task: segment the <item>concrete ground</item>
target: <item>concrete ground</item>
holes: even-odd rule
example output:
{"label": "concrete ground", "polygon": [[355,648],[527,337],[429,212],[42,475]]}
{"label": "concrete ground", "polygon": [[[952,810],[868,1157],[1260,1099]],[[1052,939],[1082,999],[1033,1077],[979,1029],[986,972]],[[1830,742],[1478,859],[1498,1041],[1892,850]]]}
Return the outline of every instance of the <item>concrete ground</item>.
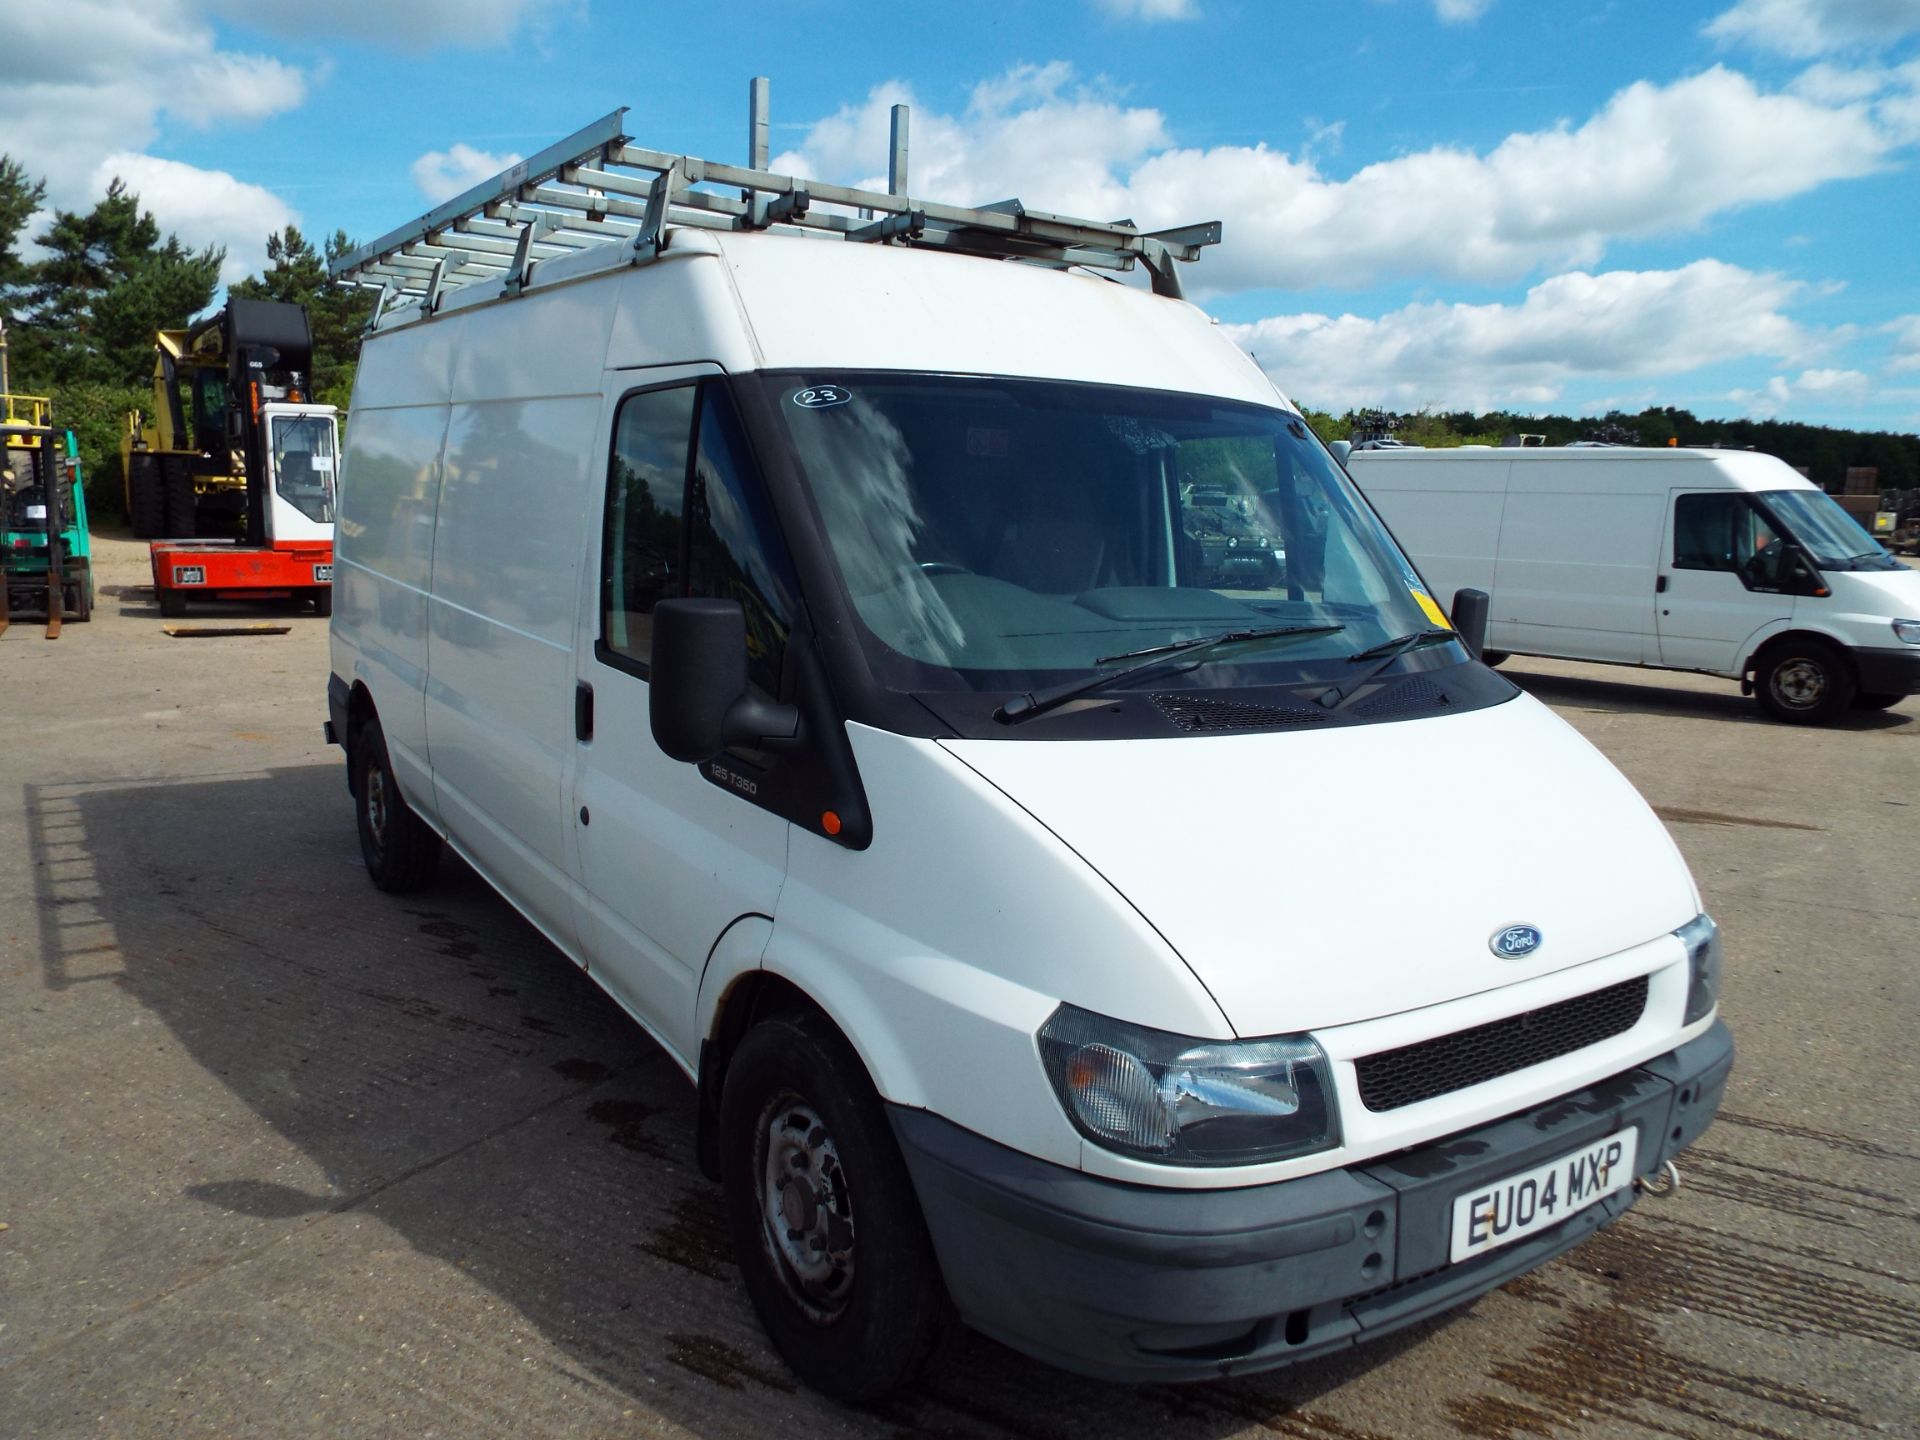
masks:
{"label": "concrete ground", "polygon": [[1511,661],[1509,672],[1607,751],[1665,816],[1726,933],[1726,1013],[1742,1048],[1724,1114],[1685,1161],[1685,1184],[1545,1270],[1372,1350],[1253,1379],[1189,1388],[1118,1389],[1059,1374],[976,1338],[914,1393],[874,1411],[852,1411],[797,1389],[755,1325],[728,1254],[713,1189],[690,1164],[691,1092],[669,1063],[584,979],[460,865],[421,898],[383,897],[363,877],[338,753],[324,746],[325,622],[300,615],[285,636],[167,639],[146,592],[143,547],[106,542],[98,618],[52,642],[18,622],[0,641],[0,1437],[834,1435],[1229,1437],[1851,1436],[1920,1433],[1920,1051],[1919,700],[1822,731],[1771,725],[1723,682],[1578,665]]}

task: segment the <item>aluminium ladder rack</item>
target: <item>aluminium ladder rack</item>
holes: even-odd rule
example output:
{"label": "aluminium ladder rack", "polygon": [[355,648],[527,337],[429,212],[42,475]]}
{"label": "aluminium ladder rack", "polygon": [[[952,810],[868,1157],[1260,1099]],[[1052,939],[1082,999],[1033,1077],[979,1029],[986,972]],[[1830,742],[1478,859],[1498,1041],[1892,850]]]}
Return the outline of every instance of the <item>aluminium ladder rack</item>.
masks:
{"label": "aluminium ladder rack", "polygon": [[382,291],[370,328],[397,302],[418,301],[420,314],[431,314],[444,295],[463,286],[492,285],[509,297],[527,287],[544,261],[605,249],[607,264],[645,262],[658,254],[669,225],[742,231],[789,227],[854,242],[907,244],[1060,267],[1083,266],[1122,272],[1144,265],[1158,294],[1181,297],[1175,261],[1189,262],[1222,237],[1220,221],[1145,233],[1129,221],[1101,222],[1031,211],[1015,199],[975,208],[912,199],[906,191],[908,106],[893,106],[888,191],[867,191],[768,171],[768,81],[757,77],[750,89],[749,167],[734,166],[634,146],[626,133],[623,107],[397,229],[329,263],[333,281]]}

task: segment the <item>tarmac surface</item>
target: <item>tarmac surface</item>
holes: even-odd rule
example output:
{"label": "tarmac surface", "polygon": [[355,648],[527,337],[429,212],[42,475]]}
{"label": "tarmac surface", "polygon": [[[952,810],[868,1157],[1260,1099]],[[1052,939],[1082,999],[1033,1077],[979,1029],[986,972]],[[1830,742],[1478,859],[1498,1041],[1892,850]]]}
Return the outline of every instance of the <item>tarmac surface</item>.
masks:
{"label": "tarmac surface", "polygon": [[0,1437],[745,1435],[1107,1437],[1640,1437],[1920,1435],[1920,894],[1920,698],[1819,731],[1771,724],[1723,681],[1518,659],[1506,671],[1601,746],[1670,824],[1726,937],[1725,1005],[1741,1054],[1719,1123],[1683,1158],[1684,1183],[1557,1262],[1446,1318],[1340,1358],[1228,1383],[1126,1390],[1057,1373],[974,1336],[917,1390],[875,1410],[850,1410],[797,1387],[758,1329],[731,1262],[713,1188],[691,1163],[691,1087],[614,1006],[458,862],[423,896],[384,897],[363,876],[339,752],[323,744],[326,622],[301,614],[285,635],[169,639],[146,589],[144,546],[102,542],[97,618],[52,640],[19,621],[0,643]]}

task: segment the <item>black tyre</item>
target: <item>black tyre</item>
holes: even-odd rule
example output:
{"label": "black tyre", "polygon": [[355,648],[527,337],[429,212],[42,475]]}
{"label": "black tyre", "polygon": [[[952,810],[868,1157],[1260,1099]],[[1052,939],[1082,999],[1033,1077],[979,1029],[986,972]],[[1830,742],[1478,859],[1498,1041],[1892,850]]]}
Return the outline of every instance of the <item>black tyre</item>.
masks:
{"label": "black tyre", "polygon": [[800,1014],[763,1021],[745,1035],[728,1068],[720,1105],[720,1162],[729,1231],[751,1301],[768,1335],[798,1377],[815,1389],[847,1401],[872,1401],[908,1383],[921,1371],[955,1323],[914,1189],[870,1080],[847,1041],[822,1017]]}
{"label": "black tyre", "polygon": [[165,524],[164,535],[168,538],[194,538],[198,535],[197,503],[191,470],[185,460],[171,457],[162,463],[163,489],[165,500]]}
{"label": "black tyre", "polygon": [[1788,723],[1818,725],[1830,723],[1851,708],[1858,684],[1850,661],[1837,647],[1811,637],[1785,639],[1763,653],[1757,665],[1755,699],[1769,716]]}
{"label": "black tyre", "polygon": [[407,805],[394,778],[379,722],[370,719],[357,733],[352,752],[352,785],[361,850],[368,873],[377,887],[392,894],[422,889],[433,881],[442,851],[442,839],[421,821]]}
{"label": "black tyre", "polygon": [[1479,658],[1482,662],[1490,667],[1498,667],[1511,658],[1510,652],[1503,652],[1495,650],[1483,650]]}
{"label": "black tyre", "polygon": [[134,536],[139,539],[159,538],[164,534],[166,519],[165,495],[158,460],[150,454],[136,453],[130,456],[127,483],[127,497],[130,523]]}
{"label": "black tyre", "polygon": [[1872,711],[1889,709],[1908,697],[1903,693],[1857,692],[1852,701],[1852,708],[1857,710]]}
{"label": "black tyre", "polygon": [[67,613],[67,619],[75,623],[90,623],[93,603],[93,589],[90,575],[83,573],[76,579],[64,585],[64,607]]}
{"label": "black tyre", "polygon": [[333,612],[333,592],[331,587],[314,587],[309,593],[316,616],[330,617]]}
{"label": "black tyre", "polygon": [[169,619],[184,617],[187,612],[187,603],[185,595],[177,590],[163,589],[158,592],[159,607],[162,616]]}

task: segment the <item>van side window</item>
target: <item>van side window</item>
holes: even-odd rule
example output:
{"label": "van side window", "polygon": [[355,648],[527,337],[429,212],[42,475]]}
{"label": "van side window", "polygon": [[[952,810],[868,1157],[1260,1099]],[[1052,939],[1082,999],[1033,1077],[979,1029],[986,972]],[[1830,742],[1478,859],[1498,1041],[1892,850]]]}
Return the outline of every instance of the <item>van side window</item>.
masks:
{"label": "van side window", "polygon": [[763,699],[778,700],[787,637],[795,611],[797,584],[760,478],[754,469],[731,398],[722,384],[702,385],[697,454],[690,482],[686,516],[688,542],[687,595],[740,601],[746,620],[750,683]]}
{"label": "van side window", "polygon": [[622,403],[616,421],[609,480],[602,566],[602,641],[613,654],[645,666],[650,658],[651,613],[658,600],[686,593],[682,521],[696,389],[686,386],[636,394]]}
{"label": "van side window", "polygon": [[602,638],[605,656],[645,667],[650,661],[651,615],[660,599],[682,596],[738,600],[746,617],[750,682],[765,699],[777,699],[797,586],[764,490],[754,469],[731,398],[723,385],[712,382],[639,393],[622,402],[616,421],[609,479],[602,572]]}
{"label": "van side window", "polygon": [[1742,494],[1734,492],[1679,495],[1675,501],[1673,567],[1679,569],[1728,571],[1740,575],[1745,583],[1769,588],[1776,582],[1769,573],[1784,551],[1767,519]]}

